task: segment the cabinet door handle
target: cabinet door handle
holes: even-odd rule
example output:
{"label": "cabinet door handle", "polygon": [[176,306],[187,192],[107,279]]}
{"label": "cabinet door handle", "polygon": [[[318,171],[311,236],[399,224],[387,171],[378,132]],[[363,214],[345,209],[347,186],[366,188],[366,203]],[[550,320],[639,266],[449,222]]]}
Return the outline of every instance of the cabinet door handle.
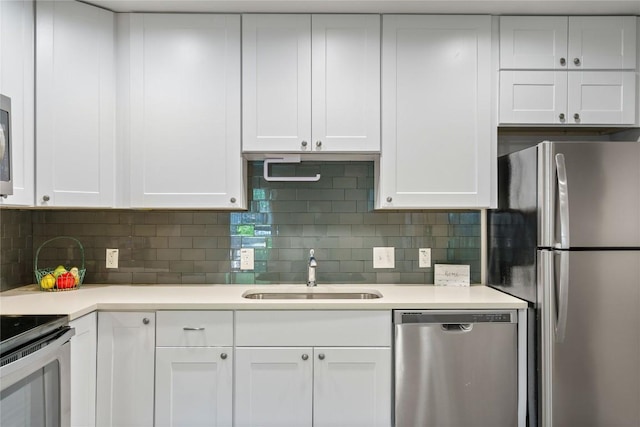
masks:
{"label": "cabinet door handle", "polygon": [[188,331],[201,331],[206,329],[203,327],[183,327],[183,330]]}
{"label": "cabinet door handle", "polygon": [[226,360],[227,358],[227,354],[225,353],[221,353],[220,357],[222,360]]}
{"label": "cabinet door handle", "polygon": [[564,58],[560,58],[560,65],[564,66],[565,64],[566,66],[566,59]]}
{"label": "cabinet door handle", "polygon": [[580,119],[580,115],[577,113],[575,113],[574,116],[573,116],[576,121],[579,121]]}
{"label": "cabinet door handle", "polygon": [[391,198],[390,196],[386,198],[386,201],[390,203],[391,201],[392,203],[393,198],[392,200],[392,196]]}
{"label": "cabinet door handle", "polygon": [[306,148],[308,144],[306,140],[305,142],[304,139],[301,143],[302,147]]}
{"label": "cabinet door handle", "polygon": [[143,318],[142,322],[146,325],[150,323],[150,319],[148,318]]}
{"label": "cabinet door handle", "polygon": [[560,113],[559,115],[559,119],[562,121],[566,120],[565,119],[565,115],[564,113]]}
{"label": "cabinet door handle", "polygon": [[318,356],[319,360],[324,360],[325,358],[325,354],[321,353]]}
{"label": "cabinet door handle", "polygon": [[573,61],[576,66],[580,66],[581,62],[581,60],[580,59],[576,57]]}
{"label": "cabinet door handle", "polygon": [[322,145],[322,141],[319,140],[315,142],[316,146],[316,147],[320,148]]}
{"label": "cabinet door handle", "polygon": [[50,200],[50,196],[48,195],[44,195],[42,198],[42,199],[44,202],[48,202]]}
{"label": "cabinet door handle", "polygon": [[236,199],[235,197],[231,197],[230,200],[231,203],[236,203]]}
{"label": "cabinet door handle", "polygon": [[304,359],[304,361],[308,360],[309,356],[307,354],[303,354],[301,357],[303,361]]}

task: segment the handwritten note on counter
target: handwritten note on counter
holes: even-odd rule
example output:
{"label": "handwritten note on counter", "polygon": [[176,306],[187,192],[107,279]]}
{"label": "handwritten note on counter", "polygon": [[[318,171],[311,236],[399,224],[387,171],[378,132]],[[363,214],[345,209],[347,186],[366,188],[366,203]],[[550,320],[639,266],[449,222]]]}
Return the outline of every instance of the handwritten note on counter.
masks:
{"label": "handwritten note on counter", "polygon": [[440,264],[435,264],[434,269],[434,284],[438,286],[470,286],[470,265],[464,265]]}

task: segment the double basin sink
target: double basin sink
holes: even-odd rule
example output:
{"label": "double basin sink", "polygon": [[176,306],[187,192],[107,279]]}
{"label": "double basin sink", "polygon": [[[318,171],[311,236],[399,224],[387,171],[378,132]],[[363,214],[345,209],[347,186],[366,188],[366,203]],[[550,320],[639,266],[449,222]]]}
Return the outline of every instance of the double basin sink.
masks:
{"label": "double basin sink", "polygon": [[301,286],[287,287],[282,286],[282,289],[277,289],[281,287],[271,287],[263,289],[252,289],[245,292],[242,297],[247,299],[264,300],[309,300],[336,299],[340,300],[349,299],[361,300],[376,299],[383,297],[380,293],[374,290],[348,288],[328,287],[299,287]]}

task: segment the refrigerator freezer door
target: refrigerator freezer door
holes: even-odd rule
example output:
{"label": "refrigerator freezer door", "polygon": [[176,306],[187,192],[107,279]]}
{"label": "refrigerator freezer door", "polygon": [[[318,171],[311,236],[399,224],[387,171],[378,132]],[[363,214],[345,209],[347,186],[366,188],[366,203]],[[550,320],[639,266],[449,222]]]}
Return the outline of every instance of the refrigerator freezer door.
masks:
{"label": "refrigerator freezer door", "polygon": [[[552,361],[550,384],[552,401],[551,410],[552,427],[565,427],[640,426],[640,251],[570,251],[568,260],[569,277],[566,327],[563,339],[559,339],[553,328],[543,328],[543,348],[550,346]],[[544,291],[552,316],[558,314],[560,304],[554,304],[558,299],[559,287],[545,286]],[[553,275],[557,284],[560,280],[562,256],[553,256],[555,266]]]}
{"label": "refrigerator freezer door", "polygon": [[539,227],[538,246],[543,247],[561,247],[563,234],[559,199],[561,195],[558,182],[557,154],[561,154],[564,159],[568,192],[569,208],[570,248],[600,248],[605,247],[616,248],[623,247],[640,248],[640,142],[627,142],[607,141],[605,142],[574,142],[552,143],[546,142],[539,145],[540,173],[538,182],[541,189],[539,203]]}

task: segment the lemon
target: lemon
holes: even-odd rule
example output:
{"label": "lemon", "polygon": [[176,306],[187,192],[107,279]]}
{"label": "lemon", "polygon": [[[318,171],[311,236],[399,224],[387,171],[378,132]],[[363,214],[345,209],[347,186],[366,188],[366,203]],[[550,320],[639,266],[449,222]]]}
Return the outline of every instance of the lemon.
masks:
{"label": "lemon", "polygon": [[56,281],[55,277],[51,274],[47,274],[41,279],[40,284],[41,288],[44,289],[51,289],[55,286]]}
{"label": "lemon", "polygon": [[79,283],[80,278],[79,275],[79,269],[76,267],[74,267],[69,270],[70,274],[71,273],[75,280],[75,285],[78,285]]}

